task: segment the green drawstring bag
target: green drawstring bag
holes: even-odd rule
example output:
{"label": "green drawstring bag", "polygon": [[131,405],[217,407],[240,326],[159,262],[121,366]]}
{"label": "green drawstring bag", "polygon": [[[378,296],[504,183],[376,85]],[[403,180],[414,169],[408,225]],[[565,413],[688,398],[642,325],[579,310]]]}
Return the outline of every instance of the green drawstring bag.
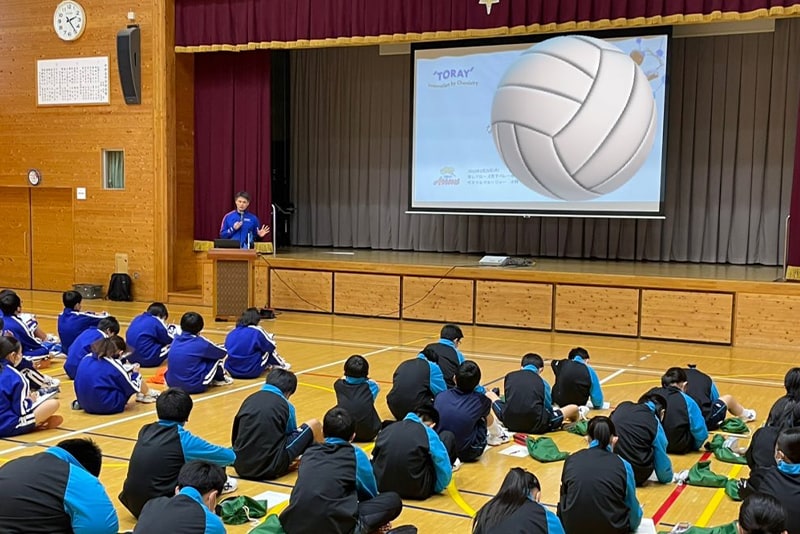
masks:
{"label": "green drawstring bag", "polygon": [[726,487],[725,486],[728,480],[727,476],[717,474],[711,471],[710,466],[711,461],[702,461],[704,462],[699,462],[690,468],[687,481],[687,484],[694,486],[718,488]]}
{"label": "green drawstring bag", "polygon": [[269,514],[264,521],[254,528],[247,534],[286,534],[280,522],[278,514]]}
{"label": "green drawstring bag", "polygon": [[711,440],[705,443],[704,447],[706,451],[712,452],[724,447],[724,443],[725,439],[721,434],[716,434]]}
{"label": "green drawstring bag", "polygon": [[241,525],[263,517],[267,514],[267,502],[264,500],[256,500],[250,497],[243,495],[239,496],[231,496],[219,502],[216,507],[216,512],[221,518],[223,523],[233,525]]}
{"label": "green drawstring bag", "polygon": [[[687,534],[738,534],[737,524],[735,521],[728,524],[708,528],[702,527],[697,527],[693,526],[681,532]],[[670,531],[660,531],[659,534],[670,534]]]}
{"label": "green drawstring bag", "polygon": [[718,434],[713,437],[713,439],[705,444],[704,447],[707,451],[712,451],[716,459],[723,462],[744,465],[748,463],[745,457],[732,451],[729,447],[724,446],[725,439],[722,435]]}
{"label": "green drawstring bag", "polygon": [[581,436],[586,436],[588,432],[588,420],[582,420],[570,424],[564,427],[567,432]]}
{"label": "green drawstring bag", "polygon": [[739,481],[736,479],[729,479],[725,486],[725,494],[730,498],[735,501],[740,501],[742,500],[739,494]]}
{"label": "green drawstring bag", "polygon": [[737,434],[745,434],[749,433],[749,429],[744,421],[738,418],[728,418],[720,425],[720,429],[725,432]]}
{"label": "green drawstring bag", "polygon": [[746,465],[747,461],[746,457],[745,457],[734,452],[729,448],[723,447],[714,451],[715,458],[720,461],[728,463]]}
{"label": "green drawstring bag", "polygon": [[554,441],[550,437],[531,438],[529,435],[526,439],[526,445],[530,456],[536,460],[543,463],[562,461],[568,457],[569,453],[560,451]]}

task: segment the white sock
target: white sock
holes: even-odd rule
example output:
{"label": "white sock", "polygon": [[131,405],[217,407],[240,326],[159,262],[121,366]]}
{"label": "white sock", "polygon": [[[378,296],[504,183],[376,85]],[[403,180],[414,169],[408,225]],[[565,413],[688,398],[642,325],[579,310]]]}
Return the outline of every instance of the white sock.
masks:
{"label": "white sock", "polygon": [[498,421],[496,417],[494,417],[491,424],[487,426],[488,433],[490,436],[497,437],[502,435],[502,430]]}

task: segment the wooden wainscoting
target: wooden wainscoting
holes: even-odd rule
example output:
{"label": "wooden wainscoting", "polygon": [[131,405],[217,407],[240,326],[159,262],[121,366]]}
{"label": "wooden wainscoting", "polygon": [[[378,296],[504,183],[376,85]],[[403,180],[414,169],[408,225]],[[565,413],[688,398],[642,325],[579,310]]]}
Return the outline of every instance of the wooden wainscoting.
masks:
{"label": "wooden wainscoting", "polygon": [[334,273],[334,313],[365,316],[377,316],[391,318],[400,318],[400,297],[401,277],[394,275],[382,275],[347,273]]}
{"label": "wooden wainscoting", "polygon": [[721,293],[656,290],[642,289],[642,295],[640,335],[644,337],[679,340],[721,343],[730,343],[732,339],[733,293]]}
{"label": "wooden wainscoting", "polygon": [[277,269],[270,269],[270,298],[271,306],[278,309],[283,309],[332,313],[333,309],[332,291],[333,285],[333,273],[321,271]]}
{"label": "wooden wainscoting", "polygon": [[475,320],[477,324],[518,327],[551,330],[553,326],[553,284],[547,284],[492,281],[477,280],[476,285]]}
{"label": "wooden wainscoting", "polygon": [[639,289],[567,285],[556,285],[556,303],[555,330],[560,331],[611,334],[625,336],[637,336],[639,317]]}

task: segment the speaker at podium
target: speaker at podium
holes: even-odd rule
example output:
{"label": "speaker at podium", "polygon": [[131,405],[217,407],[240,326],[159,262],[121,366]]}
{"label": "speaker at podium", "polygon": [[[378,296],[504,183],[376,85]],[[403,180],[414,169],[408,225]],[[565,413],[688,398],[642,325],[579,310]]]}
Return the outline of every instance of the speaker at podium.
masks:
{"label": "speaker at podium", "polygon": [[257,257],[257,251],[250,249],[223,249],[215,248],[208,251],[208,256],[213,262],[213,315],[216,321],[236,321],[244,310],[253,306],[254,298],[254,286],[253,263]]}

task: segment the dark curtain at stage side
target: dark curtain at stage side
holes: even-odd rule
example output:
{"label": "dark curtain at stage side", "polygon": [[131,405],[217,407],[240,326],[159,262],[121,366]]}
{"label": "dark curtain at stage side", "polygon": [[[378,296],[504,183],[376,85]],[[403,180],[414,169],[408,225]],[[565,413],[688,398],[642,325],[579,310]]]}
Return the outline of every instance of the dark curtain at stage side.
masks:
{"label": "dark curtain at stage side", "polygon": [[293,51],[291,64],[292,170],[293,198],[297,208],[292,243],[304,245],[426,251],[492,253],[559,257],[759,264],[779,264],[782,259],[784,218],[789,209],[800,76],[800,20],[779,20],[775,33],[672,40],[667,158],[666,221],[411,215],[404,214],[408,200],[410,56],[379,56],[376,48]]}
{"label": "dark curtain at stage side", "polygon": [[219,237],[221,218],[234,207],[233,197],[237,191],[248,191],[251,196],[250,210],[258,216],[263,223],[271,224],[271,172],[270,149],[271,141],[270,100],[270,51],[251,51],[238,53],[219,52],[195,54],[195,238],[207,240]]}

